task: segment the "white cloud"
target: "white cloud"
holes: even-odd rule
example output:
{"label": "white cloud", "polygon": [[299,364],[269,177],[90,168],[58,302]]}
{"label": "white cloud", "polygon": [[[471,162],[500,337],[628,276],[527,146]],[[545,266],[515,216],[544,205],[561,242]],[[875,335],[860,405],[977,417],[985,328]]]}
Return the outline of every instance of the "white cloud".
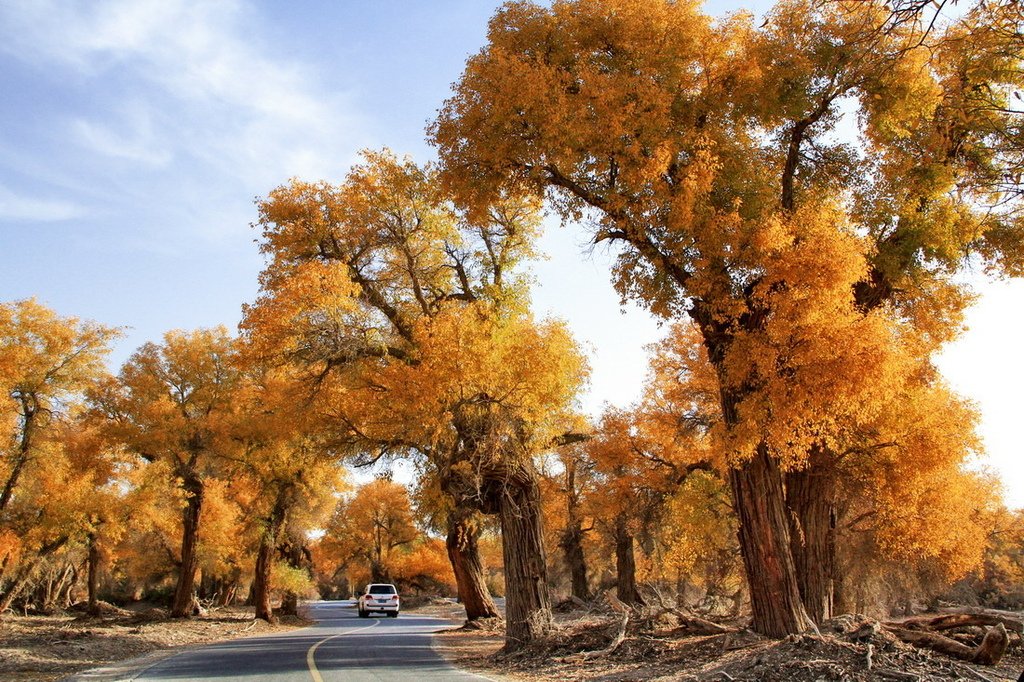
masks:
{"label": "white cloud", "polygon": [[141,103],[131,107],[116,123],[108,124],[78,118],[72,122],[72,130],[78,142],[86,147],[104,155],[148,166],[159,167],[166,166],[171,160],[173,156],[168,142],[155,131],[151,111]]}
{"label": "white cloud", "polygon": [[37,222],[55,222],[69,220],[81,217],[86,214],[85,208],[75,204],[61,200],[31,197],[18,194],[0,184],[0,220],[7,220]]}
{"label": "white cloud", "polygon": [[141,165],[140,172],[151,172],[175,163],[174,172],[204,186],[206,197],[185,200],[210,202],[212,193],[222,192],[225,201],[250,199],[292,176],[338,178],[353,159],[353,152],[367,143],[358,132],[364,128],[349,103],[326,87],[312,68],[289,59],[259,38],[257,11],[243,2],[228,0],[102,0],[98,2],[76,2],[72,0],[13,0],[0,3],[0,49],[38,68],[71,70],[77,80],[104,90],[100,104],[117,103],[104,109],[68,113],[70,138],[86,152]]}

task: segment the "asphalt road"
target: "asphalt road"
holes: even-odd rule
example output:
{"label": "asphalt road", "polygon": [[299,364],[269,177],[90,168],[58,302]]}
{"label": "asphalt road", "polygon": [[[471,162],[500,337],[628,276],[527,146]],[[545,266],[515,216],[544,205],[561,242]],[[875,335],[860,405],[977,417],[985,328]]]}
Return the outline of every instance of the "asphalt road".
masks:
{"label": "asphalt road", "polygon": [[189,680],[219,682],[234,680],[289,682],[361,682],[375,680],[440,680],[483,681],[487,679],[457,670],[432,649],[432,634],[450,625],[448,621],[403,613],[397,619],[375,615],[367,619],[359,619],[352,601],[310,603],[308,615],[317,625],[274,636],[245,638],[190,650],[165,659],[146,670],[134,679],[151,681],[166,680]]}

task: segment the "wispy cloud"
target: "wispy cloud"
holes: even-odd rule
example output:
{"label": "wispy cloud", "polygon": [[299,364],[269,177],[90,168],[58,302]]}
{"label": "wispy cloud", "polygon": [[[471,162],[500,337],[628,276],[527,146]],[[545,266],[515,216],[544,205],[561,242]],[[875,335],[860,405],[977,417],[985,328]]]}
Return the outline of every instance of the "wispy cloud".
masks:
{"label": "wispy cloud", "polygon": [[159,167],[167,165],[173,157],[170,141],[155,131],[150,107],[137,103],[116,120],[108,123],[76,118],[71,124],[78,143],[100,154],[134,163],[140,163],[148,166]]}
{"label": "wispy cloud", "polygon": [[[130,175],[122,182],[138,186],[140,173],[185,174],[202,191],[187,197],[175,191],[175,201],[197,203],[188,212],[202,215],[202,203],[242,200],[248,208],[252,195],[261,194],[290,176],[337,177],[352,159],[355,150],[367,143],[356,132],[365,128],[344,96],[325,87],[314,68],[287,58],[261,37],[257,11],[240,0],[101,0],[97,2],[75,2],[71,0],[7,0],[0,4],[0,51],[37,68],[71,74],[75,82],[106,89],[100,101],[117,104],[66,113],[66,136],[85,153],[96,155],[96,163],[119,162],[121,166],[101,172],[118,183],[117,172]],[[148,190],[138,187],[135,194],[144,195]]]}
{"label": "wispy cloud", "polygon": [[86,208],[63,200],[27,196],[16,193],[0,184],[0,220],[8,220],[26,222],[57,222],[78,218],[86,214]]}

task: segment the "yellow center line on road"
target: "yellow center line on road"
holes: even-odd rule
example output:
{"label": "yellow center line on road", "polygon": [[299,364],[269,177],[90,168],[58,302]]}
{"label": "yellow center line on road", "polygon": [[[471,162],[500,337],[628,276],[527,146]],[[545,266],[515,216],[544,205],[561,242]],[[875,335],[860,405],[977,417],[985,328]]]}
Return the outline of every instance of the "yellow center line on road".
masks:
{"label": "yellow center line on road", "polygon": [[376,620],[372,625],[328,636],[312,645],[307,652],[306,658],[308,666],[313,682],[324,682],[323,678],[316,666],[315,661],[315,652],[321,645],[330,640],[336,638],[370,629],[378,625],[380,621]]}

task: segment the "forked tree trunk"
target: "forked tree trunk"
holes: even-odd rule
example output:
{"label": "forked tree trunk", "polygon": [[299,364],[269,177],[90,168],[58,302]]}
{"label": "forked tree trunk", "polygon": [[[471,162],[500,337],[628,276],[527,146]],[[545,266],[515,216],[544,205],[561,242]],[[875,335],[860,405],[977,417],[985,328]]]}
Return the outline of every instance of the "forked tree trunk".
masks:
{"label": "forked tree trunk", "polygon": [[53,582],[48,592],[48,599],[44,601],[43,606],[44,612],[50,612],[58,608],[66,608],[69,604],[65,601],[65,597],[68,592],[68,586],[76,577],[74,565],[69,561],[60,572],[57,580]]}
{"label": "forked tree trunk", "polygon": [[502,534],[506,589],[506,628],[505,651],[514,651],[545,636],[552,627],[552,616],[547,588],[546,557],[543,533],[540,491],[536,476],[526,465],[520,465],[510,475],[497,478],[491,482],[497,489],[497,504]]}
{"label": "forked tree trunk", "polygon": [[198,567],[198,549],[200,521],[203,501],[204,487],[202,480],[192,472],[183,477],[183,488],[188,496],[183,514],[183,523],[180,566],[178,579],[172,603],[170,617],[181,618],[192,616],[195,606],[195,578]]}
{"label": "forked tree trunk", "polygon": [[58,602],[63,610],[68,608],[73,604],[72,595],[78,582],[79,576],[79,568],[71,564],[70,569],[69,579],[62,585],[61,589],[58,593]]}
{"label": "forked tree trunk", "polygon": [[616,597],[625,604],[645,604],[644,600],[637,589],[634,547],[634,537],[629,531],[627,519],[623,513],[616,518],[615,529],[615,549],[617,578],[616,587]]}
{"label": "forked tree trunk", "polygon": [[459,600],[465,608],[467,621],[473,621],[483,618],[494,618],[500,615],[486,585],[478,544],[478,530],[472,519],[473,511],[465,507],[457,507],[449,514],[446,547],[455,577]]}
{"label": "forked tree trunk", "polygon": [[836,537],[835,479],[826,455],[815,449],[807,467],[801,470],[788,472],[785,477],[787,505],[790,512],[790,545],[797,576],[799,590],[808,615],[818,625],[833,616],[835,603]]}
{"label": "forked tree trunk", "polygon": [[735,507],[739,522],[739,540],[749,585],[753,617],[752,630],[774,639],[816,628],[803,606],[792,556],[781,469],[764,446],[760,444],[750,460],[730,470],[729,477],[733,492]]}

